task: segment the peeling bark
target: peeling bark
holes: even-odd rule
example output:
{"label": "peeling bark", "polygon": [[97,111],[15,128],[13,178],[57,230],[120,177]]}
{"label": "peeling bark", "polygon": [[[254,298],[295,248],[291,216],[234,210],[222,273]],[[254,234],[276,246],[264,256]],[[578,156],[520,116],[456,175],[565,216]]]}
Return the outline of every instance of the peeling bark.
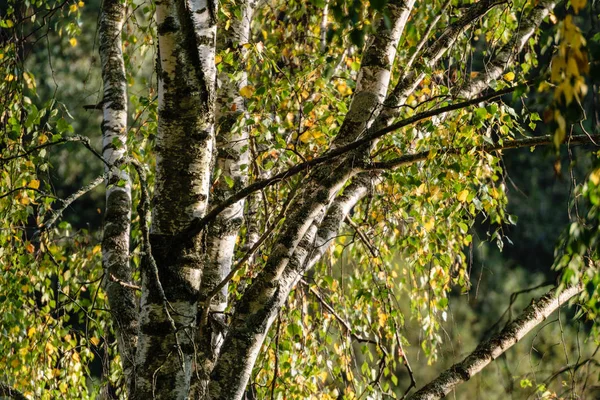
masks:
{"label": "peeling bark", "polygon": [[583,285],[578,285],[559,291],[555,289],[535,301],[523,311],[521,315],[509,324],[500,332],[478,345],[476,349],[461,362],[455,364],[414,394],[408,397],[409,400],[431,400],[443,398],[458,385],[468,380],[501,355],[525,336],[531,330],[546,319],[561,306],[583,290]]}
{"label": "peeling bark", "polygon": [[102,10],[99,29],[100,39],[99,51],[101,59],[104,90],[103,97],[103,120],[102,124],[103,144],[103,157],[107,164],[106,206],[102,244],[102,252],[103,268],[107,277],[105,285],[116,332],[119,351],[121,358],[127,388],[131,390],[131,386],[137,339],[138,322],[137,317],[137,302],[133,290],[120,285],[117,281],[108,278],[112,276],[121,281],[132,282],[132,273],[129,261],[129,243],[131,216],[131,182],[128,172],[115,164],[127,154],[127,97],[125,68],[122,50],[121,31],[125,17],[125,5],[118,0],[105,0],[102,5]]}
{"label": "peeling bark", "polygon": [[[197,304],[202,270],[205,264],[205,249],[201,232],[176,242],[175,236],[185,229],[194,218],[203,216],[207,210],[214,145],[214,106],[216,81],[215,54],[216,26],[216,3],[211,0],[164,0],[156,3],[156,16],[159,41],[159,83],[158,132],[155,150],[157,158],[155,194],[153,207],[151,240],[152,252],[160,281],[158,283],[149,265],[142,265],[142,295],[140,309],[140,331],[136,363],[136,377],[134,399],[187,399],[189,392],[192,364],[195,352],[194,340]],[[165,306],[162,291],[169,304]],[[171,316],[176,328],[173,332]]]}

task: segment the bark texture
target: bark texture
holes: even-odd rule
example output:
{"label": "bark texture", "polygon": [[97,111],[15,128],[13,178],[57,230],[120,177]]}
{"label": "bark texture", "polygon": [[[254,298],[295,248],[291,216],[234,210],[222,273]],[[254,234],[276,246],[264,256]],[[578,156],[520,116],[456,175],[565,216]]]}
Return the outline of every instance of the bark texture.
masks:
{"label": "bark texture", "polygon": [[106,289],[112,316],[117,332],[117,341],[128,389],[131,384],[137,340],[138,323],[137,316],[137,302],[133,289],[119,285],[119,281],[132,282],[132,273],[130,265],[129,242],[131,215],[131,184],[129,175],[124,168],[114,165],[127,154],[127,97],[125,68],[122,51],[121,32],[125,17],[125,6],[118,0],[105,0],[102,4],[102,10],[99,29],[100,38],[100,52],[104,90],[103,97],[103,120],[102,124],[103,144],[102,154],[107,164],[106,206],[102,244],[103,268],[105,272]]}
{"label": "bark texture", "polygon": [[135,399],[188,399],[193,358],[196,351],[194,341],[198,297],[202,270],[205,264],[205,249],[201,233],[189,236],[182,240],[175,240],[176,235],[185,229],[193,218],[203,216],[207,210],[214,145],[214,108],[216,73],[215,62],[216,24],[216,3],[211,0],[164,0],[156,3],[156,18],[159,41],[159,124],[155,150],[157,158],[155,193],[153,206],[151,239],[153,259],[142,267],[142,295],[140,307],[140,331],[136,363]]}
{"label": "bark texture", "polygon": [[[208,259],[204,269],[199,295],[198,319],[200,326],[196,334],[196,370],[192,378],[191,399],[203,399],[206,395],[209,377],[223,341],[224,330],[226,326],[225,310],[227,306],[228,285],[224,285],[220,291],[213,296],[212,292],[230,272],[238,235],[243,222],[245,200],[242,199],[222,211],[208,228],[206,243],[206,250]],[[224,65],[220,74],[215,111],[217,124],[216,143],[216,180],[213,184],[214,189],[210,200],[211,204],[218,204],[245,186],[248,182],[249,160],[249,150],[248,129],[237,124],[244,115],[246,108],[244,99],[240,94],[240,89],[248,85],[246,69],[235,71],[231,65]],[[240,15],[232,19],[229,29],[220,31],[217,47],[219,51],[227,50],[237,55],[237,61],[242,65],[249,39],[252,16],[257,2],[248,0],[240,4]],[[207,315],[207,320],[203,320],[203,315]],[[238,75],[236,81],[231,78]]]}
{"label": "bark texture", "polygon": [[[280,235],[263,270],[248,288],[237,306],[209,383],[209,399],[241,399],[253,366],[265,336],[292,288],[305,268],[305,260],[315,240],[318,228],[331,202],[343,186],[357,171],[355,161],[357,153],[342,157],[333,164],[317,168],[308,179],[286,220],[286,227]],[[368,48],[360,71],[355,94],[349,111],[334,144],[339,146],[352,141],[368,128],[386,95],[397,45],[403,29],[414,2],[391,1],[388,6],[390,21],[390,29],[380,20],[378,31]]]}
{"label": "bark texture", "polygon": [[500,332],[478,345],[476,349],[462,361],[454,365],[442,373],[439,377],[427,384],[416,393],[408,397],[409,400],[431,400],[443,398],[459,384],[469,379],[523,338],[527,333],[548,317],[561,306],[583,290],[583,285],[568,287],[561,291],[555,289],[535,301],[523,311],[521,315],[509,324]]}

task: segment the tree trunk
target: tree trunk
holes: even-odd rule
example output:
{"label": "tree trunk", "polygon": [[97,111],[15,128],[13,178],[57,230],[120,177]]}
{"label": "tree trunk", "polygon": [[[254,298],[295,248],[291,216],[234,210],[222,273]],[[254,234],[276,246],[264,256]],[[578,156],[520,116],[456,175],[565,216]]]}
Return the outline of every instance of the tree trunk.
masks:
{"label": "tree trunk", "polygon": [[159,114],[158,133],[155,151],[157,156],[156,181],[152,220],[151,245],[157,271],[153,271],[154,262],[146,262],[142,267],[142,295],[140,309],[140,331],[136,363],[136,378],[134,399],[187,399],[189,391],[193,359],[196,352],[194,341],[197,307],[202,271],[206,263],[203,233],[175,240],[176,236],[184,230],[194,218],[203,216],[207,210],[214,145],[214,108],[216,73],[215,65],[216,15],[216,3],[211,0],[163,0],[157,4],[156,15],[159,40]]}
{"label": "tree trunk", "polygon": [[118,347],[121,358],[127,388],[131,389],[132,377],[137,340],[138,323],[137,318],[137,302],[133,289],[123,286],[118,282],[132,282],[132,273],[130,265],[129,241],[131,218],[131,183],[130,178],[124,166],[115,166],[116,162],[122,159],[127,154],[127,97],[125,68],[122,51],[121,32],[125,17],[125,6],[118,0],[105,0],[102,5],[102,10],[99,28],[100,40],[99,52],[101,57],[104,92],[102,105],[103,109],[102,131],[103,135],[103,157],[107,164],[106,204],[102,244],[103,266],[105,273],[105,284],[112,316],[116,331]]}

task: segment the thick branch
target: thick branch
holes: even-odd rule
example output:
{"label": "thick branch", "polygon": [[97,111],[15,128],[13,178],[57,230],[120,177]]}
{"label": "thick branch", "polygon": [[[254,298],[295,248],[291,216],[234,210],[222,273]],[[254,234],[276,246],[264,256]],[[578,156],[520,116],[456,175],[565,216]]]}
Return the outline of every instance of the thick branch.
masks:
{"label": "thick branch", "polygon": [[412,400],[430,400],[443,398],[458,385],[468,380],[501,355],[520,340],[530,331],[573,297],[582,291],[584,285],[576,285],[560,291],[554,289],[528,306],[519,317],[508,325],[500,332],[482,343],[468,356],[462,361],[454,365],[444,372],[437,378],[426,385],[407,399]]}

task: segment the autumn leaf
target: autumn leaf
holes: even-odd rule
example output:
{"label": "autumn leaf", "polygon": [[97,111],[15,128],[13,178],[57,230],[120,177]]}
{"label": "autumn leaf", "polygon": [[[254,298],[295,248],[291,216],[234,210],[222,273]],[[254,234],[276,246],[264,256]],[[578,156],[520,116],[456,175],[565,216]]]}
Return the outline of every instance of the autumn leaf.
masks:
{"label": "autumn leaf", "polygon": [[461,202],[466,202],[469,195],[469,191],[467,190],[463,190],[458,194],[457,199]]}
{"label": "autumn leaf", "polygon": [[35,180],[30,181],[28,187],[34,189],[38,189],[40,186],[40,182],[41,181],[33,179]]}
{"label": "autumn leaf", "polygon": [[508,72],[503,76],[505,80],[510,82],[514,80],[515,78],[515,73],[511,71],[509,72]]}
{"label": "autumn leaf", "polygon": [[76,38],[72,38],[68,40],[72,47],[78,46],[77,45],[78,42]]}
{"label": "autumn leaf", "polygon": [[255,90],[254,86],[250,85],[246,85],[248,86],[245,86],[240,89],[240,95],[245,98],[249,98],[252,97],[252,96],[255,91]]}

